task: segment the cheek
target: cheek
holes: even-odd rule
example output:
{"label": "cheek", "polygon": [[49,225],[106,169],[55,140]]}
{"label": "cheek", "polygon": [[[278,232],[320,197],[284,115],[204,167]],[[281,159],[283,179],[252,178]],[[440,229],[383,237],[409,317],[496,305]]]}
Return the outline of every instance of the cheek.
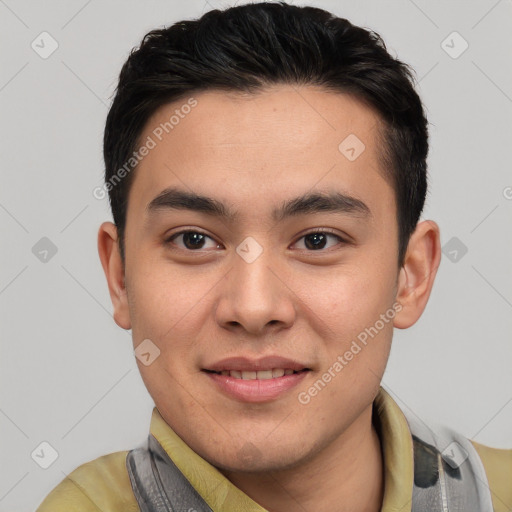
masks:
{"label": "cheek", "polygon": [[[389,352],[393,329],[393,318],[396,313],[393,307],[395,274],[391,271],[392,267],[381,262],[374,261],[364,265],[362,261],[358,264],[329,272],[330,277],[319,280],[306,280],[303,284],[307,299],[306,309],[311,311],[311,322],[318,321],[318,331],[324,339],[325,352],[322,361],[323,370],[327,371],[342,357],[343,370],[334,372],[339,377],[335,380],[344,386],[364,387],[363,383],[375,380],[383,371]],[[331,388],[332,392],[337,388],[336,384]],[[383,321],[381,316],[387,314]]]}
{"label": "cheek", "polygon": [[215,286],[219,280],[217,273],[212,272],[199,274],[199,267],[182,270],[165,262],[155,262],[133,269],[133,278],[130,282],[129,300],[131,304],[133,342],[136,347],[143,339],[149,339],[157,345],[161,355],[160,362],[165,362],[166,368],[174,374],[180,375],[189,371],[188,365],[180,364],[180,361],[190,361],[199,349],[198,339],[202,341],[202,345],[206,344],[211,331],[210,327],[214,308]]}
{"label": "cheek", "polygon": [[169,335],[175,326],[182,320],[198,301],[193,288],[187,285],[176,271],[172,271],[169,265],[147,259],[145,263],[137,266],[133,266],[127,284],[128,297],[132,313],[132,328],[134,336],[160,339]]}
{"label": "cheek", "polygon": [[300,286],[298,290],[308,308],[316,314],[337,332],[349,331],[353,328],[364,327],[369,321],[373,322],[391,306],[394,295],[394,280],[396,276],[388,268],[375,262],[367,265],[359,264],[329,270],[323,275],[308,276],[303,274],[300,280]]}

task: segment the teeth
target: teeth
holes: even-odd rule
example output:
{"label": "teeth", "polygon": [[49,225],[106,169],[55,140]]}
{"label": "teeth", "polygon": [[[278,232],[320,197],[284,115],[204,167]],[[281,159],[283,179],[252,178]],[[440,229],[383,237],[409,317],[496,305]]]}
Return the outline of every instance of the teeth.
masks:
{"label": "teeth", "polygon": [[274,368],[273,369],[254,371],[225,370],[220,372],[221,375],[239,379],[248,380],[269,380],[269,379],[282,377],[284,375],[290,375],[295,372],[291,369]]}

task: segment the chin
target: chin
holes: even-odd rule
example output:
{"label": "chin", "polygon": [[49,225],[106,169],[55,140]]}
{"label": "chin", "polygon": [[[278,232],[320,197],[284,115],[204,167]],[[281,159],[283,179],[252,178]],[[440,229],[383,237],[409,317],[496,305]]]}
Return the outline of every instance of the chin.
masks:
{"label": "chin", "polygon": [[286,452],[274,446],[267,446],[259,448],[250,442],[246,442],[238,451],[230,452],[223,451],[222,454],[214,454],[211,458],[208,453],[202,456],[220,470],[225,472],[236,473],[261,473],[276,472],[291,469],[301,464],[304,460],[304,455],[292,449]]}

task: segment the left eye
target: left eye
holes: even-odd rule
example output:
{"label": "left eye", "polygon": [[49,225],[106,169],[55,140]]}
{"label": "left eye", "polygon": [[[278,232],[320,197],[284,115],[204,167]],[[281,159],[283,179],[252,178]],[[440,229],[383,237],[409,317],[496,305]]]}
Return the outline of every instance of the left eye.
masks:
{"label": "left eye", "polygon": [[329,232],[325,231],[318,230],[307,234],[302,236],[296,243],[300,240],[304,239],[304,244],[307,249],[311,249],[315,251],[322,249],[325,249],[327,242],[327,238],[330,237],[339,241],[337,242],[344,242],[344,240],[339,236]]}
{"label": "left eye", "polygon": [[[181,237],[181,239],[185,249],[194,251],[194,250],[207,248],[205,244],[206,239],[210,239],[213,243],[213,248],[218,248],[221,246],[206,234],[196,231],[182,231],[171,236],[166,242],[173,242]],[[318,230],[304,235],[295,242],[297,244],[300,240],[304,240],[304,245],[306,249],[310,249],[315,251],[327,248],[326,247],[328,238],[336,239],[339,243],[345,241],[339,236],[327,231],[322,231]]]}

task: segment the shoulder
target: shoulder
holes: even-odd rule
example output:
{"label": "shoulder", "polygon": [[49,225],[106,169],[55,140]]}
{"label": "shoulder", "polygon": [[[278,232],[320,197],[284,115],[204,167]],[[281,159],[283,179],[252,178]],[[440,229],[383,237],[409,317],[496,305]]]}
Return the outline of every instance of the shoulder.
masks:
{"label": "shoulder", "polygon": [[503,449],[490,447],[470,440],[480,457],[485,469],[492,497],[493,504],[495,512],[509,512],[512,508],[512,449]]}
{"label": "shoulder", "polygon": [[126,457],[129,451],[120,451],[105,455],[79,466],[65,478],[50,492],[35,512],[140,512],[133,492],[126,467]]}

